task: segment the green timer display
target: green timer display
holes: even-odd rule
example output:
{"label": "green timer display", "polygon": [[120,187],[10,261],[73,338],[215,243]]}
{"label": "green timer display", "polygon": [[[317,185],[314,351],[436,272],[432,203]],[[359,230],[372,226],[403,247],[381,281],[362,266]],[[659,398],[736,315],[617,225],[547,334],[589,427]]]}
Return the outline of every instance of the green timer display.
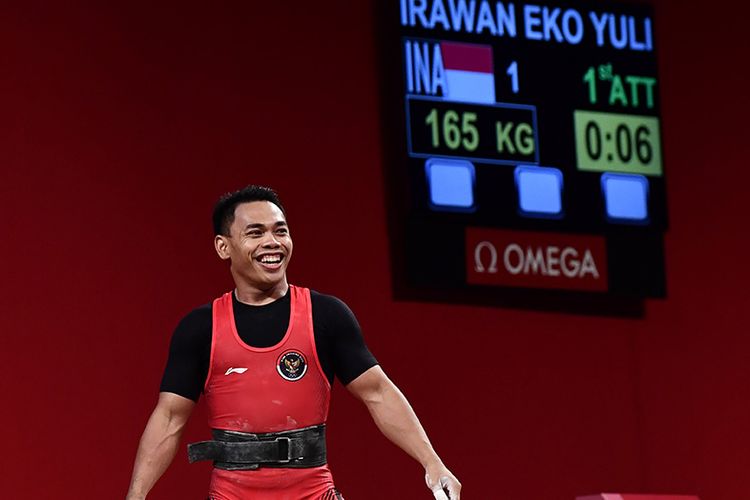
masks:
{"label": "green timer display", "polygon": [[606,172],[608,171],[656,176],[662,176],[661,147],[659,128],[659,119],[655,117],[575,110],[574,115],[574,124],[576,141],[577,169],[584,171]]}

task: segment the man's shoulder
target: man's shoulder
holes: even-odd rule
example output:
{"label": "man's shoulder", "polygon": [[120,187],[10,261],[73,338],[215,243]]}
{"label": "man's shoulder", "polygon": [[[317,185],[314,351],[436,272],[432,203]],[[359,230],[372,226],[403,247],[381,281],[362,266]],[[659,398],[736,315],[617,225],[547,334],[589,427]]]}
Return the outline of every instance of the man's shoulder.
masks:
{"label": "man's shoulder", "polygon": [[335,296],[311,290],[311,300],[314,326],[328,333],[337,333],[353,331],[359,331],[359,326],[355,315],[346,303],[342,300]]}
{"label": "man's shoulder", "polygon": [[180,322],[189,321],[204,320],[206,319],[211,320],[212,310],[212,303],[206,303],[194,308],[184,315]]}
{"label": "man's shoulder", "polygon": [[343,312],[351,315],[351,310],[345,302],[336,296],[322,293],[312,289],[310,289],[311,301],[313,309],[324,310],[330,312]]}
{"label": "man's shoulder", "polygon": [[175,330],[175,335],[192,338],[198,337],[202,337],[211,332],[212,328],[212,303],[206,303],[193,309],[183,316]]}

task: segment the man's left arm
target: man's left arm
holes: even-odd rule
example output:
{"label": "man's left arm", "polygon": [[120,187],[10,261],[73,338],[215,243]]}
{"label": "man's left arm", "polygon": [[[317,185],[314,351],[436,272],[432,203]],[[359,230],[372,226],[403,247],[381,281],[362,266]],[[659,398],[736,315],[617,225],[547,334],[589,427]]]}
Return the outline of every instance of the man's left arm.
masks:
{"label": "man's left arm", "polygon": [[[365,404],[377,426],[386,437],[425,467],[426,483],[437,499],[460,500],[461,484],[445,466],[433,448],[423,428],[409,403],[403,394],[387,376],[379,366],[373,366],[347,385],[348,390]],[[449,497],[444,496],[443,487],[449,492]]]}

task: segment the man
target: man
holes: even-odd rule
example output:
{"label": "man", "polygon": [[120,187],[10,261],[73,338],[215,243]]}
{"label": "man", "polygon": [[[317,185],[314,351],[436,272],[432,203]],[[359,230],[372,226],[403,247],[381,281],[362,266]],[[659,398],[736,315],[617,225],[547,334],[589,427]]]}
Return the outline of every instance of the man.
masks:
{"label": "man", "polygon": [[287,284],[286,271],[294,249],[284,211],[276,193],[266,187],[250,186],[220,198],[213,212],[215,250],[221,259],[228,260],[236,289],[187,315],[175,330],[157,404],[141,437],[127,500],[143,499],[172,461],[180,442],[181,434],[201,391],[205,394],[214,439],[189,446],[190,461],[209,459],[215,461],[208,494],[211,500],[323,500],[344,498],[336,490],[326,462],[325,429],[331,384],[335,375],[353,395],[364,403],[381,432],[424,466],[426,483],[437,499],[459,500],[461,485],[434,451],[412,408],[397,387],[390,381],[365,346],[357,321],[346,305],[337,298]]}

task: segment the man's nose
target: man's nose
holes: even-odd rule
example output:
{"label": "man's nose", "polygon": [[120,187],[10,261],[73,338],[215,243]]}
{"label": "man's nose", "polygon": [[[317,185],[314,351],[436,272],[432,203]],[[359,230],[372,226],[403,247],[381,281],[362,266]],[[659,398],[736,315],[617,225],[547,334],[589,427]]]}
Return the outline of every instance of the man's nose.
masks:
{"label": "man's nose", "polygon": [[271,232],[269,232],[267,237],[264,238],[263,245],[265,247],[276,247],[280,246],[280,245],[279,241],[275,238],[275,235]]}

